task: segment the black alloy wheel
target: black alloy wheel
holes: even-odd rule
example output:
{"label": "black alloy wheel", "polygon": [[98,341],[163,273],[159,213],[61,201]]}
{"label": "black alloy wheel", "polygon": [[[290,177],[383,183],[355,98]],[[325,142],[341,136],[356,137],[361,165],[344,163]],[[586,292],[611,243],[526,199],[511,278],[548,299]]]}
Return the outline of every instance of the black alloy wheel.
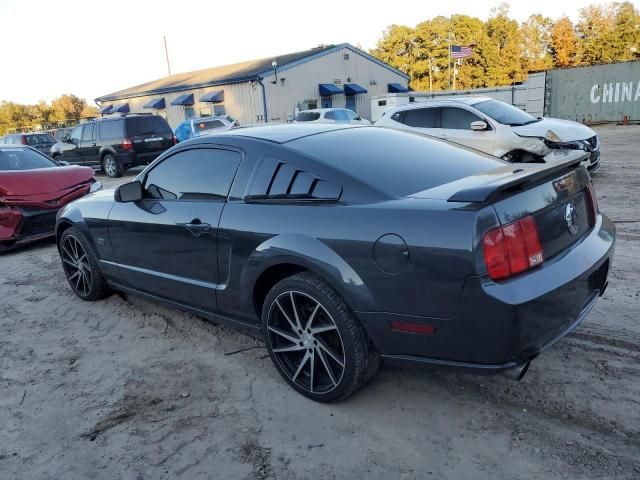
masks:
{"label": "black alloy wheel", "polygon": [[76,227],[71,227],[63,233],[59,245],[59,252],[62,262],[65,275],[72,289],[81,299],[88,300],[96,300],[104,297],[108,295],[109,291],[105,281],[97,265],[97,261],[95,256],[81,232]]}
{"label": "black alloy wheel", "polygon": [[278,371],[288,383],[305,396],[317,401],[327,402],[344,399],[354,392],[373,376],[379,365],[379,360],[360,325],[347,308],[344,302],[328,285],[315,275],[304,272],[279,282],[268,295],[263,310],[263,329],[269,353]]}

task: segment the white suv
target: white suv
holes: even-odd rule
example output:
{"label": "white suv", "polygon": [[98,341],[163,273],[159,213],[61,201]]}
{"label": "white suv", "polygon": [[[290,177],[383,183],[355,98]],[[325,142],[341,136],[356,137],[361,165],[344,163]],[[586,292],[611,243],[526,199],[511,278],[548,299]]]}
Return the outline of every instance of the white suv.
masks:
{"label": "white suv", "polygon": [[371,122],[359,116],[358,114],[351,110],[343,108],[327,108],[323,109],[316,109],[300,111],[296,116],[293,123],[346,123],[362,125],[370,125]]}
{"label": "white suv", "polygon": [[384,126],[422,133],[473,148],[513,162],[542,162],[555,158],[558,150],[582,150],[591,154],[584,164],[591,172],[598,168],[600,157],[600,144],[596,134],[590,127],[571,121],[548,118],[537,118],[509,104],[486,97],[452,97],[412,103],[387,109],[379,120],[375,122],[375,126]]}

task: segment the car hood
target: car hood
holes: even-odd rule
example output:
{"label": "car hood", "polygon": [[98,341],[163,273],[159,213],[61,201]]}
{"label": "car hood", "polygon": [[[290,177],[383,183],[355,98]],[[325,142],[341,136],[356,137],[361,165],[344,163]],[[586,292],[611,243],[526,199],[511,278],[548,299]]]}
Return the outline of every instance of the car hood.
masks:
{"label": "car hood", "polygon": [[57,167],[20,171],[6,171],[0,172],[0,196],[15,197],[39,195],[63,191],[75,186],[91,181],[94,175],[93,169],[88,167],[72,166],[65,166],[61,167]]}
{"label": "car hood", "polygon": [[526,125],[513,127],[513,131],[518,135],[524,137],[537,137],[544,138],[548,130],[553,131],[563,142],[587,139],[597,134],[591,128],[576,122],[566,120],[551,118],[545,118],[540,121]]}

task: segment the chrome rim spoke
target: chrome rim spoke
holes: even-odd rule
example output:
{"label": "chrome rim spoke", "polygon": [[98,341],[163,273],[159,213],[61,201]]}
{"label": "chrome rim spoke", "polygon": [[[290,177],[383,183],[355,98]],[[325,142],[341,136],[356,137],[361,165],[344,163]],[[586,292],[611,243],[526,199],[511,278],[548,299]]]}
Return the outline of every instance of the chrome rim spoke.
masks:
{"label": "chrome rim spoke", "polygon": [[317,348],[316,349],[318,356],[323,366],[334,386],[337,385],[337,381],[335,379],[333,372],[328,364],[328,363],[321,349]]}
{"label": "chrome rim spoke", "polygon": [[[327,393],[337,388],[343,377],[345,368],[344,345],[338,328],[330,314],[319,301],[307,294],[299,291],[285,291],[272,301],[267,318],[267,337],[274,360],[286,377],[298,386],[314,394]],[[289,311],[289,301],[292,307]],[[316,321],[318,326],[314,328]]]}
{"label": "chrome rim spoke", "polygon": [[92,283],[91,269],[88,256],[80,242],[74,236],[67,236],[62,245],[61,257],[66,270],[67,276],[69,282],[76,292],[84,296],[90,292]]}
{"label": "chrome rim spoke", "polygon": [[298,339],[300,338],[296,338],[277,328],[269,326],[268,329],[272,332],[284,338],[297,345],[300,340]]}
{"label": "chrome rim spoke", "polygon": [[297,369],[295,373],[292,378],[293,381],[296,382],[295,381],[305,365],[310,356],[308,352],[306,352]]}
{"label": "chrome rim spoke", "polygon": [[317,338],[318,344],[318,348],[322,350],[331,358],[342,367],[344,367],[344,362],[338,358],[338,356],[333,352],[332,352],[330,348],[326,346],[322,340],[318,339]]}

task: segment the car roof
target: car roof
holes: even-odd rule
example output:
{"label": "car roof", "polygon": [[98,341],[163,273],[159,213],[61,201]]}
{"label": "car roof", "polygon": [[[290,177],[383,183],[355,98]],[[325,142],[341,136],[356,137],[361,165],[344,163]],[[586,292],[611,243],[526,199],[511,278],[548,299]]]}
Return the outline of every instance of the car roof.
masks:
{"label": "car roof", "polygon": [[223,119],[228,120],[228,115],[215,115],[211,116],[201,117],[197,117],[190,119],[189,120],[189,121],[196,122],[206,120],[214,120]]}
{"label": "car roof", "polygon": [[366,128],[368,127],[345,124],[296,123],[286,124],[282,123],[262,126],[250,126],[240,127],[229,130],[224,133],[216,135],[217,140],[226,136],[245,137],[249,137],[268,141],[281,144],[307,136],[320,134],[337,130],[356,128]]}
{"label": "car roof", "polygon": [[309,109],[300,111],[299,113],[308,112],[317,112],[321,113],[330,111],[343,110],[349,110],[349,109],[342,107],[334,107],[330,108]]}
{"label": "car roof", "polygon": [[462,104],[471,106],[484,101],[496,100],[490,97],[476,96],[450,96],[446,97],[441,97],[432,98],[422,101],[391,107],[390,110],[405,110],[424,107],[425,105],[442,103],[447,104]]}

